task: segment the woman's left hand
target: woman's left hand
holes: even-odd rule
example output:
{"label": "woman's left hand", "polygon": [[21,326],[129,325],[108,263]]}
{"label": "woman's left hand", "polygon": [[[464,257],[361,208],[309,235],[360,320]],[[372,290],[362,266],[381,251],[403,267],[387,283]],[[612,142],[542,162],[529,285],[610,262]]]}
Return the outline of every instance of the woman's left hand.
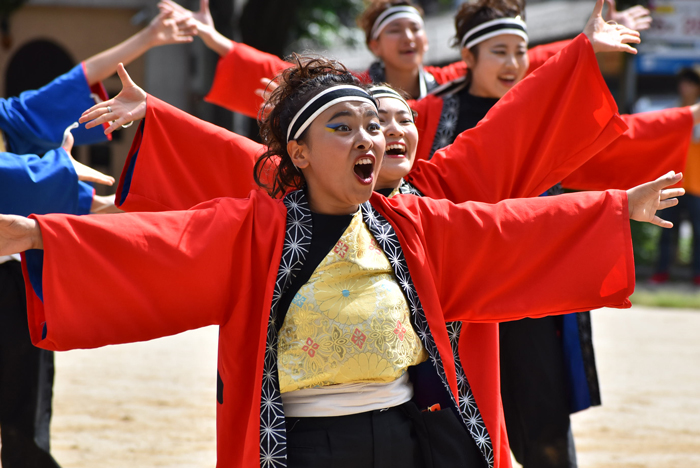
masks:
{"label": "woman's left hand", "polygon": [[197,29],[195,25],[183,18],[175,17],[171,12],[162,12],[154,18],[146,29],[151,47],[155,47],[163,45],[173,44],[188,43],[193,41],[193,36],[197,34]]}
{"label": "woman's left hand", "polygon": [[642,222],[648,222],[666,228],[674,227],[672,223],[662,219],[656,215],[657,211],[673,206],[678,205],[678,199],[673,197],[682,196],[685,192],[683,188],[677,188],[667,189],[665,188],[677,184],[682,178],[682,173],[676,174],[672,171],[654,181],[643,184],[633,188],[627,191],[629,212],[630,219]]}
{"label": "woman's left hand", "polygon": [[81,123],[86,123],[86,128],[89,129],[107,122],[111,122],[110,126],[103,133],[108,134],[121,127],[134,121],[144,118],[146,114],[146,102],[147,94],[133,82],[121,62],[116,69],[123,86],[121,92],[114,98],[96,105],[85,111],[78,121]]}
{"label": "woman's left hand", "polygon": [[641,5],[637,5],[621,11],[617,11],[616,6],[616,0],[605,0],[609,7],[604,18],[608,21],[612,21],[634,30],[639,31],[649,29],[652,22],[652,18],[649,10]]}
{"label": "woman's left hand", "polygon": [[591,43],[595,53],[604,52],[627,52],[635,55],[638,51],[628,44],[637,44],[641,42],[639,32],[616,23],[606,23],[602,16],[604,0],[597,0],[594,10],[583,31]]}

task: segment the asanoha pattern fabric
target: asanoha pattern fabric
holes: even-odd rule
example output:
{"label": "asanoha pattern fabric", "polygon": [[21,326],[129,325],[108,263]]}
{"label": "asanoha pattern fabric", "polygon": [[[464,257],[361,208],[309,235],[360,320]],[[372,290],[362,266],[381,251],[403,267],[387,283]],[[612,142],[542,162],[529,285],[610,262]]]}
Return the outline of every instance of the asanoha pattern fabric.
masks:
{"label": "asanoha pattern fabric", "polygon": [[409,366],[416,365],[426,360],[426,354],[411,325],[407,302],[394,277],[391,265],[366,227],[358,210],[348,227],[336,244],[293,298],[279,334],[278,367],[281,393],[315,387],[360,382],[391,382],[402,376]]}
{"label": "asanoha pattern fabric", "polygon": [[[287,453],[285,419],[278,379],[277,358],[278,336],[276,325],[277,305],[282,294],[305,261],[311,241],[312,225],[311,214],[303,189],[287,194],[284,200],[287,210],[287,225],[282,257],[277,277],[269,320],[263,374],[260,416],[260,466],[267,468],[287,468]],[[393,228],[367,201],[360,206],[364,222],[391,264],[396,279],[408,302],[412,325],[423,345],[448,394],[453,397],[448,384],[442,361],[408,270],[404,255]],[[454,402],[460,413],[463,421],[491,468],[494,463],[492,443],[461,366],[457,361],[459,387],[459,404]],[[411,190],[408,183],[404,190]]]}
{"label": "asanoha pattern fabric", "polygon": [[459,97],[455,94],[442,95],[443,103],[443,107],[433,143],[427,159],[431,159],[436,151],[453,143],[455,139],[460,106]]}

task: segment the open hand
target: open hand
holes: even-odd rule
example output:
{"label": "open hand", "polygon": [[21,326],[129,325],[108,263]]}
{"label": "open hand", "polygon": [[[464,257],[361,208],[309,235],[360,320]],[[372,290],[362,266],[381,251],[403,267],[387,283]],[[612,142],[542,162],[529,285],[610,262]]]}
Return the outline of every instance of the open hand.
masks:
{"label": "open hand", "polygon": [[111,123],[104,133],[107,134],[111,133],[122,126],[145,117],[146,113],[146,100],[147,94],[133,82],[121,63],[117,67],[117,72],[122,83],[122,91],[114,98],[96,105],[85,111],[79,119],[80,124],[86,122],[86,128],[91,128],[110,121]]}
{"label": "open hand", "polygon": [[652,18],[648,9],[640,5],[637,5],[619,12],[616,9],[616,0],[605,0],[608,5],[608,9],[605,16],[605,20],[614,22],[633,30],[640,31],[648,29],[652,22]]}
{"label": "open hand", "polygon": [[148,33],[152,47],[171,44],[189,43],[193,41],[193,37],[197,32],[196,26],[187,21],[187,18],[175,17],[172,13],[161,11],[159,15],[152,20],[148,27]]}
{"label": "open hand", "polygon": [[639,32],[616,23],[606,23],[602,16],[604,0],[597,0],[594,10],[583,31],[591,43],[595,52],[627,52],[635,55],[638,51],[628,44],[637,44],[641,42]]}
{"label": "open hand", "polygon": [[206,28],[215,29],[213,18],[210,11],[209,4],[209,0],[200,0],[200,7],[199,11],[195,12],[188,10],[172,0],[161,0],[158,4],[159,11],[166,13],[170,13],[176,20],[181,21],[189,18],[193,19],[198,31],[202,33]]}
{"label": "open hand", "polygon": [[39,249],[43,248],[43,242],[40,229],[36,221],[25,217],[12,215],[0,215],[0,256],[6,256],[16,254],[31,249]]}
{"label": "open hand", "polygon": [[682,178],[682,173],[676,174],[672,171],[652,182],[649,182],[633,188],[627,191],[630,219],[643,222],[648,222],[666,228],[674,227],[672,223],[657,217],[656,212],[678,204],[678,200],[674,197],[682,196],[685,192],[683,188],[677,188],[667,189],[665,188],[677,184]]}
{"label": "open hand", "polygon": [[113,177],[106,175],[79,162],[72,157],[72,150],[74,143],[74,137],[70,131],[79,125],[76,123],[66,129],[61,147],[63,148],[68,155],[79,180],[88,182],[92,182],[110,186],[114,184],[115,180]]}

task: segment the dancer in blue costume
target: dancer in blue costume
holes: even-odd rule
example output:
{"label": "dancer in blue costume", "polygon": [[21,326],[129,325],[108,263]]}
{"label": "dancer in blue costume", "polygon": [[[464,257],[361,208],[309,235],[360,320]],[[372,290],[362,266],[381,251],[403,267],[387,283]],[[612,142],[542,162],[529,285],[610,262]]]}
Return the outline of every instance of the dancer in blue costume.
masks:
{"label": "dancer in blue costume", "polygon": [[[129,63],[154,46],[192,41],[192,31],[166,14],[160,14],[144,29],[120,44],[88,59],[42,88],[24,92],[18,96],[0,99],[0,212],[21,215],[55,213],[86,214],[97,211],[104,212],[113,210],[113,197],[96,196],[92,187],[81,180],[112,185],[114,179],[79,163],[69,154],[74,141],[77,145],[97,143],[107,139],[101,128],[85,129],[84,125],[69,131],[85,109],[108,98],[100,82],[115,72],[118,62]],[[16,257],[0,257],[0,307],[5,311],[0,318],[0,428],[2,439],[0,463],[3,468],[55,468],[59,466],[49,452],[49,431],[53,378],[53,353],[33,347],[29,338],[24,285],[20,264]]]}

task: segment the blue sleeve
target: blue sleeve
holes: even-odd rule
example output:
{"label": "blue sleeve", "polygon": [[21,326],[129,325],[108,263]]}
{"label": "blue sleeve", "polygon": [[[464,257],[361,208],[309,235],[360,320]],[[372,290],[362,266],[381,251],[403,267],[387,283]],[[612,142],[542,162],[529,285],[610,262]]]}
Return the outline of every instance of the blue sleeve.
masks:
{"label": "blue sleeve", "polygon": [[94,190],[93,186],[88,183],[79,180],[78,195],[78,208],[75,214],[80,215],[85,215],[90,213],[92,206],[93,198],[94,194]]}
{"label": "blue sleeve", "polygon": [[89,191],[91,205],[92,189],[78,183],[78,179],[67,153],[61,148],[47,152],[42,158],[35,155],[19,155],[11,153],[0,153],[0,213],[27,216],[31,214],[65,213],[70,214],[84,214],[90,212],[86,197]]}
{"label": "blue sleeve", "polygon": [[[95,104],[81,64],[79,64],[66,74],[62,75],[38,90],[25,91],[18,96],[0,100],[0,128],[5,134],[8,150],[18,154],[43,154],[47,151],[58,148],[62,141],[64,131],[68,126],[77,121],[83,112]],[[104,129],[100,126],[88,130],[82,125],[73,131],[76,145],[89,144],[105,141]]]}

